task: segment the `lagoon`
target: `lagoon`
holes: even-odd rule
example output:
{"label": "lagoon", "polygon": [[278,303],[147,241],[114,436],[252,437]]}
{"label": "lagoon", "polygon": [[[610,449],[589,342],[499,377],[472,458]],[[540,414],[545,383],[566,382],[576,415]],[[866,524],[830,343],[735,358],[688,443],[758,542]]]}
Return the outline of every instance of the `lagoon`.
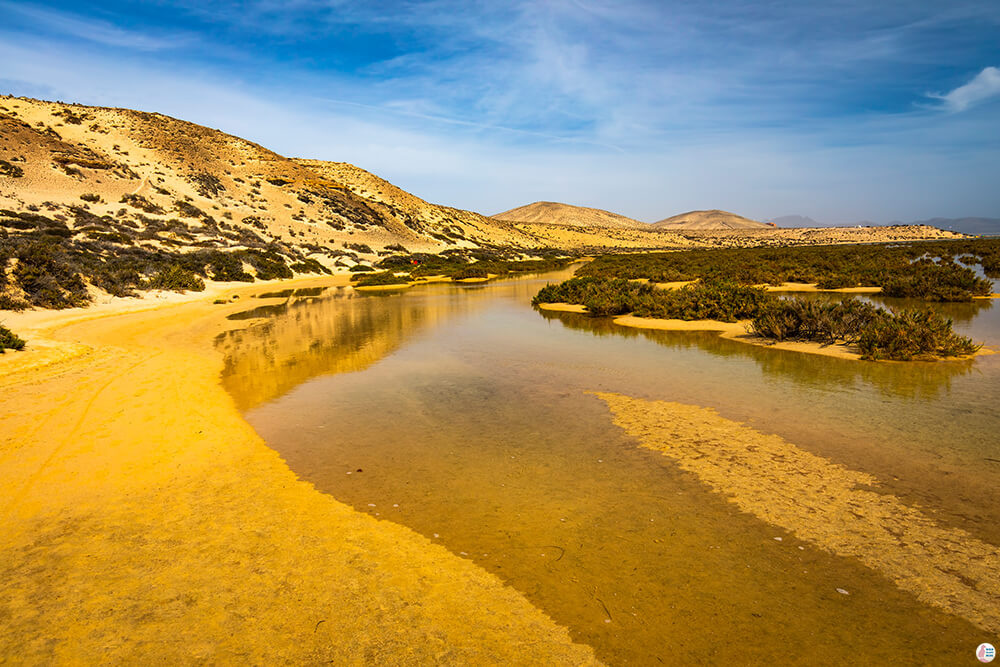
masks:
{"label": "lagoon", "polygon": [[[568,271],[472,286],[426,285],[395,293],[357,292],[348,287],[263,298],[216,341],[227,359],[223,383],[252,425],[302,479],[362,512],[403,524],[503,579],[610,664],[667,664],[722,661],[865,662],[900,657],[919,662],[966,660],[978,643],[996,635],[1000,531],[1000,354],[950,362],[873,363],[782,351],[719,338],[715,333],[635,330],[581,315],[535,311],[529,301],[541,286],[569,276]],[[643,448],[644,436],[622,429],[620,415],[596,393],[624,397],[641,407],[665,404],[710,409],[741,438],[760,438],[813,460],[866,476],[865,489],[919,517],[890,528],[890,543],[876,546],[889,557],[878,568],[768,511],[788,501],[774,488],[718,489],[688,455]],[[916,545],[948,541],[955,561],[974,565],[950,574],[958,595],[985,591],[979,614],[899,580]],[[1000,311],[991,300],[945,306],[960,332],[1000,349]],[[820,475],[818,467],[801,471],[807,482]]]}

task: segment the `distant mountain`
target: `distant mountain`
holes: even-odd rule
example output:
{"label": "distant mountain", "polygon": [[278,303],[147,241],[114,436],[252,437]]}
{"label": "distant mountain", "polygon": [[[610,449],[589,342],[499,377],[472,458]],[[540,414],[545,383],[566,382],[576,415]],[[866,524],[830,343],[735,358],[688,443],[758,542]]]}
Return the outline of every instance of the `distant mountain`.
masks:
{"label": "distant mountain", "polygon": [[718,210],[709,210],[705,211],[692,211],[670,217],[652,224],[652,228],[664,230],[698,230],[731,229],[739,230],[750,229],[764,229],[772,226],[766,223],[755,221],[729,212]]}
{"label": "distant mountain", "polygon": [[916,225],[927,225],[941,229],[975,235],[1000,235],[1000,218],[967,217],[953,219],[943,218],[936,218],[910,223]]}
{"label": "distant mountain", "polygon": [[513,222],[554,224],[579,227],[590,227],[648,229],[648,224],[604,210],[577,206],[556,202],[540,201],[493,215],[494,219]]}
{"label": "distant mountain", "polygon": [[778,227],[798,228],[799,227],[812,228],[824,226],[811,218],[806,216],[796,215],[786,215],[775,218],[766,221]]}

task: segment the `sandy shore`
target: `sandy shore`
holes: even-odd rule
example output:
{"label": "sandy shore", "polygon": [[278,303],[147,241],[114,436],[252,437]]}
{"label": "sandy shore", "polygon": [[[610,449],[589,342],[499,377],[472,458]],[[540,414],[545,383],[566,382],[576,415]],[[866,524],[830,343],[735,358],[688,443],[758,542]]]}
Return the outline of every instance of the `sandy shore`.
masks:
{"label": "sandy shore", "polygon": [[[280,458],[248,426],[218,382],[222,361],[211,345],[214,336],[233,325],[224,315],[246,307],[246,300],[268,284],[210,286],[206,293],[101,304],[84,311],[22,313],[3,318],[29,342],[25,352],[0,356],[0,522],[0,659],[34,664],[103,663],[566,664],[593,664],[594,654],[494,576],[406,528],[359,513],[297,479]],[[347,284],[347,276],[281,282],[282,287]]]}

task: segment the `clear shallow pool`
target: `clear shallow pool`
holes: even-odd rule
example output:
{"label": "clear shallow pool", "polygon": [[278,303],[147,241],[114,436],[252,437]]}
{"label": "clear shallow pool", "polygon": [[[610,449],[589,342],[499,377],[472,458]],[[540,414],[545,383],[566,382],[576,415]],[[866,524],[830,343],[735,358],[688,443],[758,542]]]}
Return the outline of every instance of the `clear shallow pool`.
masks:
{"label": "clear shallow pool", "polygon": [[[918,508],[944,527],[961,529],[977,540],[1000,545],[1000,416],[1000,355],[953,363],[880,364],[777,351],[699,333],[638,331],[582,316],[536,312],[528,305],[536,290],[565,273],[478,286],[429,285],[401,293],[361,295],[348,288],[261,301],[263,319],[246,319],[217,342],[228,358],[224,382],[253,425],[303,479],[358,509],[406,525],[497,574],[614,665],[763,660],[839,662],[900,658],[916,661],[965,660],[991,634],[919,600],[855,559],[834,555],[738,508],[666,456],[644,449],[613,422],[606,403],[585,392],[598,391],[707,407],[826,459],[877,477],[877,490]],[[959,328],[1000,349],[1000,310],[991,302],[949,306]]]}

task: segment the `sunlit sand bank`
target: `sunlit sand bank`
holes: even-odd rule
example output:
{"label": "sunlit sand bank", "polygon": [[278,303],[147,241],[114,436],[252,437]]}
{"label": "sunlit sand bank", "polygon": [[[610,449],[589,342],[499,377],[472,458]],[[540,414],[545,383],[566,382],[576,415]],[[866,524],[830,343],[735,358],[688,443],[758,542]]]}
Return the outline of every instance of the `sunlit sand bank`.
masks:
{"label": "sunlit sand bank", "polygon": [[[224,319],[263,287],[258,285],[209,287],[206,293],[101,304],[81,312],[27,312],[4,318],[29,341],[25,352],[0,356],[0,515],[0,656],[29,663],[192,662],[383,664],[594,664],[592,650],[572,643],[568,633],[494,576],[406,528],[359,513],[299,480],[246,423],[219,382],[222,361],[211,340],[235,324]],[[347,284],[347,276],[281,282],[298,287]]]}
{"label": "sunlit sand bank", "polygon": [[726,419],[711,409],[665,401],[651,401],[608,392],[592,392],[607,404],[616,424],[645,447],[662,453],[741,509],[829,552],[856,558],[928,604],[965,618],[987,632],[1000,632],[1000,579],[996,570],[1000,549],[961,530],[939,526],[930,515],[879,489],[879,481],[871,475],[845,467],[808,452],[775,435],[760,432],[744,424]]}

